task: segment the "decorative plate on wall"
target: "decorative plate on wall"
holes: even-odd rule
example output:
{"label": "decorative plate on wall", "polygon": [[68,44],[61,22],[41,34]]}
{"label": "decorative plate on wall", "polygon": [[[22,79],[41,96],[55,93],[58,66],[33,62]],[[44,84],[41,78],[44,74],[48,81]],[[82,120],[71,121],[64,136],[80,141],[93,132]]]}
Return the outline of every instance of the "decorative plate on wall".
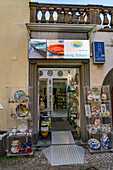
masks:
{"label": "decorative plate on wall", "polygon": [[22,123],[19,123],[17,129],[19,130],[17,131],[24,132],[27,130],[27,124],[24,122],[20,122]]}
{"label": "decorative plate on wall", "polygon": [[43,71],[40,71],[40,76],[43,76]]}
{"label": "decorative plate on wall", "polygon": [[16,91],[14,95],[14,99],[18,101],[19,100],[23,97],[23,99],[26,95],[24,91],[23,90],[19,90],[17,91]]}
{"label": "decorative plate on wall", "polygon": [[28,109],[25,104],[21,104],[16,107],[16,112],[18,116],[19,117],[23,117],[27,116],[28,112]]}
{"label": "decorative plate on wall", "polygon": [[48,70],[47,74],[49,75],[47,76],[52,76],[53,75],[53,71],[52,70]]}
{"label": "decorative plate on wall", "polygon": [[63,73],[60,69],[57,74],[59,77],[63,76]]}

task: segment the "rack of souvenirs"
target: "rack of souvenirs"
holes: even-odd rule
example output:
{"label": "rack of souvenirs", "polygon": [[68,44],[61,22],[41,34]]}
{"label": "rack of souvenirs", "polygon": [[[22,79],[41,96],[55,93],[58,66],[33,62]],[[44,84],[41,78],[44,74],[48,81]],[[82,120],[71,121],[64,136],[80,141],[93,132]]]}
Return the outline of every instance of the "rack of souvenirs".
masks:
{"label": "rack of souvenirs", "polygon": [[111,113],[110,112],[110,103],[104,104],[98,103],[100,104],[96,103],[91,103],[93,104],[85,104],[85,107],[86,117],[92,118],[93,117],[110,117]]}
{"label": "rack of souvenirs", "polygon": [[20,153],[24,153],[29,154],[27,153],[32,153],[32,144],[30,143],[26,143],[26,142],[21,144],[19,140],[15,140],[11,142],[11,151],[14,155],[15,154],[19,153],[18,154]]}
{"label": "rack of souvenirs", "polygon": [[111,127],[110,123],[106,124],[98,124],[94,123],[96,124],[91,124],[87,125],[87,129],[90,134],[96,134],[101,132],[104,133],[110,133],[111,131]]}
{"label": "rack of souvenirs", "polygon": [[27,96],[23,90],[17,90],[14,95],[14,97],[9,98],[8,103],[26,103],[30,102],[30,97],[28,95]]}
{"label": "rack of souvenirs", "polygon": [[88,89],[88,90],[87,94],[88,92],[87,97],[87,101],[103,101],[103,102],[107,101],[108,97],[109,99],[108,93],[108,89],[106,88],[99,89],[95,87],[91,89]]}
{"label": "rack of souvenirs", "polygon": [[29,111],[29,110],[25,104],[21,104],[17,105],[17,106],[14,112],[13,113],[13,109],[11,109],[10,119],[31,119],[31,111]]}

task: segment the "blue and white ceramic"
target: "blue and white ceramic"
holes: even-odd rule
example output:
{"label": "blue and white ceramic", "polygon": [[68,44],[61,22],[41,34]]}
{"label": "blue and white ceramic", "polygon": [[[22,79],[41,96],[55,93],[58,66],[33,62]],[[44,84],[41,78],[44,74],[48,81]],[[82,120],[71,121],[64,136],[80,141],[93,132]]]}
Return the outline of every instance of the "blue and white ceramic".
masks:
{"label": "blue and white ceramic", "polygon": [[110,141],[108,136],[106,135],[108,134],[103,134],[103,137],[101,139],[101,143],[104,149],[108,149],[109,147],[109,145]]}
{"label": "blue and white ceramic", "polygon": [[91,147],[89,148],[95,149],[99,149],[100,147],[100,142],[96,139],[92,138],[88,140],[88,145]]}

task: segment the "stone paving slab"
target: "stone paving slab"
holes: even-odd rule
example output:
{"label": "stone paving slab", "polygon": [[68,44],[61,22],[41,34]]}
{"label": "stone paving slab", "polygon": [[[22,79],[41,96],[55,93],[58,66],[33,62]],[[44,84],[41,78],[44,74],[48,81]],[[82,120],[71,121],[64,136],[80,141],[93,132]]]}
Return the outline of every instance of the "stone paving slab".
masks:
{"label": "stone paving slab", "polygon": [[[51,166],[50,164],[44,155],[42,151],[35,151],[34,156],[32,157],[24,157],[24,159],[20,159],[20,161],[18,157],[15,157],[13,161],[12,160],[10,157],[6,162],[4,160],[4,165],[0,167],[1,170],[27,170],[25,169],[30,170],[64,170],[97,170],[95,169],[102,170],[113,170],[113,153],[103,153],[91,154],[87,151],[86,150],[85,159],[85,163],[81,165],[71,165],[55,166]],[[1,163],[1,159],[0,161]],[[10,161],[10,165],[9,163]]]}

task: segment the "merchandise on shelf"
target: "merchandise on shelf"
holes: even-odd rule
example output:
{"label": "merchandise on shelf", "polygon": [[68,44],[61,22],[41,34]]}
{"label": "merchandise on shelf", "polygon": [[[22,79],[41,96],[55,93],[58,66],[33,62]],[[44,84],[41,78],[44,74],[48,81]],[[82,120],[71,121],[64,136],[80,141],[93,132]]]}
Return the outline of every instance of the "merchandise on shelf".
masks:
{"label": "merchandise on shelf", "polygon": [[[32,147],[32,113],[33,103],[30,97],[32,94],[33,87],[27,87],[19,88],[22,90],[17,90],[17,88],[9,87],[7,89],[7,94],[6,94],[8,99],[7,110],[8,128],[9,132],[7,138],[7,156],[11,156],[26,155],[31,155],[33,154]],[[30,95],[25,95],[28,93]]]}
{"label": "merchandise on shelf", "polygon": [[43,111],[45,109],[45,105],[42,98],[39,100],[41,101],[40,104],[40,111]]}
{"label": "merchandise on shelf", "polygon": [[48,129],[49,131],[48,126],[46,123],[41,123],[41,134],[43,138],[47,137],[48,135]]}
{"label": "merchandise on shelf", "polygon": [[108,136],[106,136],[108,135],[104,133],[101,139],[101,143],[104,149],[109,149],[109,147],[110,141]]}
{"label": "merchandise on shelf", "polygon": [[58,107],[61,107],[66,108],[67,104],[67,101],[66,92],[59,92],[58,91],[57,96]]}
{"label": "merchandise on shelf", "polygon": [[104,90],[102,92],[102,101],[106,101],[107,100],[107,96]]}
{"label": "merchandise on shelf", "polygon": [[111,131],[110,123],[108,124],[91,124],[87,125],[87,129],[90,134],[95,134],[101,132],[110,133]]}
{"label": "merchandise on shelf", "polygon": [[9,98],[8,103],[26,103],[30,102],[30,97],[28,95],[27,96],[23,90],[19,90],[15,92],[14,97]]}
{"label": "merchandise on shelf", "polygon": [[88,145],[89,145],[91,149],[96,149],[96,150],[100,148],[100,142],[96,139],[92,138],[88,140]]}
{"label": "merchandise on shelf", "polygon": [[[95,140],[98,144],[97,139],[102,142],[101,143],[100,146],[102,146],[98,148],[100,151],[109,150],[107,151],[112,150],[112,141],[110,135],[111,137],[111,127],[112,121],[111,106],[110,95],[110,91],[109,86],[105,85],[107,86],[98,87],[94,87],[90,88],[91,87],[87,86],[84,88],[85,100],[85,109],[87,120],[86,118],[87,123],[86,127],[88,134],[88,139],[89,137],[88,144],[91,149],[94,149],[95,144]],[[93,139],[91,138],[94,137]],[[95,148],[96,151],[96,147],[95,147]],[[93,152],[92,150],[90,151]],[[109,138],[108,136],[109,134]]]}

